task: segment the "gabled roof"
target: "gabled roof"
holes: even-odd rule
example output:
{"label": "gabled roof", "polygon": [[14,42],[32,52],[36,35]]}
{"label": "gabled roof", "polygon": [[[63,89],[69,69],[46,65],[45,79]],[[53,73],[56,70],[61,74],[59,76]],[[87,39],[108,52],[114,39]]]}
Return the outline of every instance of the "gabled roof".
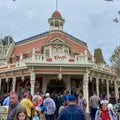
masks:
{"label": "gabled roof", "polygon": [[[37,40],[35,39],[41,38],[47,36],[50,32],[54,32],[52,31],[46,31],[48,32],[41,33],[37,35],[27,38],[23,40],[21,40],[17,42],[16,41],[16,45],[18,45],[32,41]],[[87,43],[86,43],[75,37],[65,32],[61,31],[58,32],[61,32],[67,36],[65,37],[67,37],[73,40],[74,41],[79,43],[87,47]],[[54,29],[54,31],[55,31],[55,30]]]}
{"label": "gabled roof", "polygon": [[36,48],[41,48],[42,46],[43,45],[47,43],[51,40],[55,38],[59,38],[58,37],[63,40],[65,41],[65,43],[71,46],[72,46],[72,50],[76,52],[77,53],[83,53],[84,55],[86,49],[89,57],[90,59],[91,57],[91,55],[87,47],[87,44],[86,43],[82,41],[77,38],[76,38],[69,34],[59,30],[54,30],[52,31],[48,31],[44,33],[39,34],[28,38],[15,43],[15,47],[13,51],[12,55],[20,55],[22,53],[27,53],[27,52],[32,50],[33,48],[38,49]]}

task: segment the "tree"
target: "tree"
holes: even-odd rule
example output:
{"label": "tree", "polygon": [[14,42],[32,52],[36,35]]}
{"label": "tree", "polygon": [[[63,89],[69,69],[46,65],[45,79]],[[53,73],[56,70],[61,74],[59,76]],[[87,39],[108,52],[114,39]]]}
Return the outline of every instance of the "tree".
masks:
{"label": "tree", "polygon": [[112,63],[112,67],[115,69],[117,74],[120,75],[120,46],[116,47],[116,48],[113,53],[110,59],[111,63]]}

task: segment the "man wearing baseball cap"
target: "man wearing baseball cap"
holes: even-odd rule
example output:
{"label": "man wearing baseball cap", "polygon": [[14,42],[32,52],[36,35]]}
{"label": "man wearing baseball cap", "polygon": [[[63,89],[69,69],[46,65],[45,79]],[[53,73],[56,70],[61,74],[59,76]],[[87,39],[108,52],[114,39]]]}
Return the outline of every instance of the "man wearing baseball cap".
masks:
{"label": "man wearing baseball cap", "polygon": [[84,113],[77,105],[76,102],[76,97],[74,95],[70,95],[69,98],[68,102],[68,106],[62,110],[58,118],[58,120],[86,120]]}

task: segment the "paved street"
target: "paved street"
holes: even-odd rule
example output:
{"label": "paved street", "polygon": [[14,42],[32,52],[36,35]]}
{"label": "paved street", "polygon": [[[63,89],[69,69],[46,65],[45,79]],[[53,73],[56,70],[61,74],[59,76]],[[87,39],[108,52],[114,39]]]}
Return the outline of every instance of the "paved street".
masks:
{"label": "paved street", "polygon": [[91,120],[91,119],[89,114],[86,115],[86,120]]}

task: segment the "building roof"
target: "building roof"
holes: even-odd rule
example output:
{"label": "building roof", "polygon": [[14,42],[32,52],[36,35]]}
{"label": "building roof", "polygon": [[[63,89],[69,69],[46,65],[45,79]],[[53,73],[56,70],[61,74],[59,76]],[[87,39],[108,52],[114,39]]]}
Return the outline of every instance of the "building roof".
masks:
{"label": "building roof", "polygon": [[86,49],[89,57],[90,59],[91,57],[91,55],[87,47],[87,44],[86,43],[82,41],[77,38],[76,38],[69,34],[62,31],[56,30],[52,30],[54,31],[51,31],[39,34],[26,39],[20,41],[15,43],[16,45],[15,44],[15,49],[13,51],[12,55],[20,55],[22,53],[27,53],[27,52],[32,50],[33,48],[37,49],[38,47],[39,49],[43,46],[42,45],[47,43],[51,40],[58,37],[66,42],[66,44],[67,44],[73,47],[73,50],[77,53],[83,53],[84,55]]}
{"label": "building roof", "polygon": [[56,10],[52,15],[52,18],[62,18],[62,17],[59,11]]}

